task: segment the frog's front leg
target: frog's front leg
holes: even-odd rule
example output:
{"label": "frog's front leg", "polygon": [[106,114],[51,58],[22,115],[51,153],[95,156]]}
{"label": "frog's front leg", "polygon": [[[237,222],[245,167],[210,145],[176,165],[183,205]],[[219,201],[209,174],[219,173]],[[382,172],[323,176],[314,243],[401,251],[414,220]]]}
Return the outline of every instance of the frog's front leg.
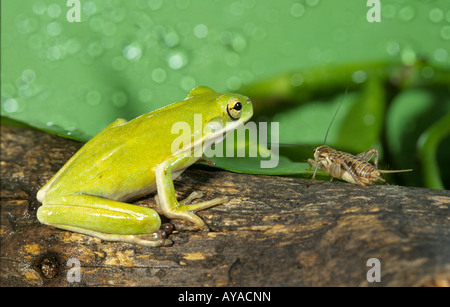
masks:
{"label": "frog's front leg", "polygon": [[119,241],[148,246],[166,246],[171,245],[171,241],[165,238],[166,236],[165,232],[160,230],[161,223],[159,215],[152,209],[120,202],[96,196],[83,194],[73,194],[67,196],[52,198],[43,200],[43,204],[38,210],[37,214],[38,220],[42,223],[63,229],[97,237],[103,240],[112,241]]}
{"label": "frog's front leg", "polygon": [[155,197],[158,207],[157,211],[169,218],[174,219],[181,219],[189,221],[193,223],[201,229],[205,230],[209,230],[209,228],[205,223],[195,212],[220,204],[228,202],[228,197],[222,197],[207,201],[202,202],[195,204],[188,204],[194,199],[202,197],[202,193],[193,192],[189,197],[182,201],[178,202],[176,198],[172,176],[172,172],[189,164],[188,160],[193,158],[179,157],[164,162],[158,165],[155,170],[157,189],[157,197]]}

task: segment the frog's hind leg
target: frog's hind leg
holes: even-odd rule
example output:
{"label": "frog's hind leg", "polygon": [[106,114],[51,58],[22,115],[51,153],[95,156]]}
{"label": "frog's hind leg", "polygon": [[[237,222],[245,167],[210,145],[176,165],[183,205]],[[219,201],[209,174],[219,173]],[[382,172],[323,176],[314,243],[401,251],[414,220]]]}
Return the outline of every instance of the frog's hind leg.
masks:
{"label": "frog's hind leg", "polygon": [[172,177],[172,171],[178,167],[176,166],[184,166],[186,162],[185,158],[178,158],[170,163],[170,161],[162,163],[155,169],[158,196],[155,197],[158,207],[157,211],[169,218],[180,219],[190,221],[201,229],[205,230],[209,230],[209,228],[201,218],[195,214],[195,212],[228,202],[229,198],[227,197],[222,197],[194,204],[188,204],[193,200],[202,197],[202,192],[194,192],[184,200],[178,202],[176,198]]}
{"label": "frog's hind leg", "polygon": [[148,246],[164,246],[171,245],[171,241],[167,239],[164,231],[160,230],[161,222],[158,214],[152,209],[119,202],[97,196],[82,194],[74,194],[53,200],[44,199],[44,204],[38,210],[37,215],[38,219],[41,223],[63,229],[97,237],[103,240],[110,241],[119,241]]}

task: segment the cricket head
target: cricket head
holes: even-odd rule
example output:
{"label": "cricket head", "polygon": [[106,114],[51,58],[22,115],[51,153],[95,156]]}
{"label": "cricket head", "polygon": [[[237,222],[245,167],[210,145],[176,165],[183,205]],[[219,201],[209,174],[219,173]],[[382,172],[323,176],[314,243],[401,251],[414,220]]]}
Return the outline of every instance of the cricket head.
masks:
{"label": "cricket head", "polygon": [[326,145],[324,145],[317,147],[314,151],[314,157],[316,161],[320,161],[327,160],[327,158],[332,151],[334,151],[335,150]]}

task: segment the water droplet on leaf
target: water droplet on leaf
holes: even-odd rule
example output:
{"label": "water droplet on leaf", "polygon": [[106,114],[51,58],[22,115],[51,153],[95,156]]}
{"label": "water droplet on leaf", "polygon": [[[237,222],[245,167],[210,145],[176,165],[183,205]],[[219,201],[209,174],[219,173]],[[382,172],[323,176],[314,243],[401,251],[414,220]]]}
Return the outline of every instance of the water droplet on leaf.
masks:
{"label": "water droplet on leaf", "polygon": [[450,40],[450,26],[448,25],[441,27],[440,33],[441,37],[446,40]]}
{"label": "water droplet on leaf", "polygon": [[33,70],[29,69],[27,69],[23,71],[21,77],[23,81],[23,82],[27,83],[31,83],[35,80],[36,76],[36,74]]}
{"label": "water droplet on leaf", "polygon": [[443,11],[439,8],[434,8],[429,11],[429,17],[431,21],[437,23],[443,20],[444,16],[444,15]]}
{"label": "water droplet on leaf", "polygon": [[30,18],[25,15],[21,14],[23,15],[18,15],[16,18],[16,25],[19,32],[23,34],[28,34],[34,32],[38,27],[38,23],[37,19],[34,18]]}
{"label": "water droplet on leaf", "polygon": [[52,36],[56,36],[60,34],[61,32],[61,27],[59,23],[57,22],[52,22],[48,24],[46,30],[48,35]]}
{"label": "water droplet on leaf", "polygon": [[198,38],[205,38],[208,34],[208,27],[206,25],[202,24],[199,24],[195,26],[193,32],[194,30],[194,35]]}
{"label": "water droplet on leaf", "polygon": [[21,85],[18,89],[18,93],[19,97],[23,98],[24,99],[31,97],[33,95],[33,91],[31,87],[27,84],[23,84],[25,85]]}
{"label": "water droplet on leaf", "polygon": [[121,108],[119,107],[124,107],[127,103],[127,95],[123,92],[115,92],[112,97],[112,102],[114,106]]}
{"label": "water droplet on leaf", "polygon": [[135,45],[127,45],[123,50],[123,54],[125,58],[131,61],[137,61],[141,58],[142,54],[142,51],[140,47]]}
{"label": "water droplet on leaf", "polygon": [[409,6],[404,6],[406,7],[401,8],[399,12],[399,15],[400,19],[404,21],[408,21],[412,20],[415,16],[415,10],[413,7]]}
{"label": "water droplet on leaf", "polygon": [[235,34],[233,37],[231,44],[233,49],[238,52],[242,52],[246,47],[247,46],[247,42],[245,38],[240,34]]}
{"label": "water droplet on leaf", "polygon": [[168,64],[171,69],[177,70],[186,65],[187,61],[186,57],[183,53],[179,52],[172,54],[168,59]]}
{"label": "water droplet on leaf", "polygon": [[91,1],[84,3],[82,7],[83,13],[84,14],[86,14],[88,16],[94,15],[97,11],[97,8],[95,3]]}
{"label": "water droplet on leaf", "polygon": [[50,5],[49,5],[47,9],[47,13],[49,17],[54,18],[55,18],[59,17],[61,13],[61,9],[58,4],[54,3]]}
{"label": "water droplet on leaf", "polygon": [[442,48],[437,48],[434,53],[434,57],[436,60],[436,61],[444,63],[447,62],[448,58],[448,52],[447,50]]}
{"label": "water droplet on leaf", "polygon": [[397,56],[399,54],[400,50],[400,46],[397,42],[393,41],[390,42],[389,41],[386,47],[386,50],[389,55],[393,56]]}
{"label": "water droplet on leaf", "polygon": [[382,17],[385,18],[389,19],[395,17],[397,10],[397,9],[394,5],[390,4],[385,4],[387,5],[382,5],[381,8]]}
{"label": "water droplet on leaf", "polygon": [[18,108],[19,108],[19,104],[16,99],[12,98],[9,98],[3,102],[3,108],[6,112],[11,113],[17,112]]}
{"label": "water droplet on leaf", "polygon": [[356,83],[363,83],[367,78],[367,73],[365,71],[361,70],[357,71],[355,71],[352,75],[352,80]]}
{"label": "water droplet on leaf", "polygon": [[86,96],[86,102],[89,104],[93,106],[100,104],[101,100],[101,95],[98,91],[92,90],[88,92]]}
{"label": "water droplet on leaf", "polygon": [[47,9],[45,2],[41,0],[37,0],[39,1],[34,1],[33,6],[32,4],[32,9],[34,13],[38,15],[42,15]]}
{"label": "water droplet on leaf", "polygon": [[54,61],[58,60],[62,57],[62,53],[60,48],[57,46],[52,46],[47,49],[47,51],[46,55],[48,60]]}
{"label": "water droplet on leaf", "polygon": [[303,16],[305,12],[305,7],[300,3],[295,3],[291,5],[290,12],[293,17],[298,17],[296,18]]}
{"label": "water droplet on leaf", "polygon": [[167,76],[167,74],[165,70],[161,68],[155,68],[152,72],[151,77],[152,75],[152,79],[157,83],[161,83],[164,82]]}

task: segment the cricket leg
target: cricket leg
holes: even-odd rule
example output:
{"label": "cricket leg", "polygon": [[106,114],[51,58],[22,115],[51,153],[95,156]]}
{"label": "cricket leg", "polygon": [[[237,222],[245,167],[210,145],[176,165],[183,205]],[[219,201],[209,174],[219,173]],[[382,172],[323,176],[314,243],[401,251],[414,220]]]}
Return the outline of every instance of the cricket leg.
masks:
{"label": "cricket leg", "polygon": [[372,148],[368,150],[357,155],[356,156],[368,162],[374,155],[374,162],[375,168],[379,169],[378,168],[378,149],[374,148]]}
{"label": "cricket leg", "polygon": [[307,185],[307,189],[310,186],[315,179],[316,174],[319,167],[319,165],[317,165],[321,162],[316,162],[316,161],[312,159],[308,159],[307,162],[308,162],[310,166],[309,170],[311,170],[311,168],[314,164],[315,168],[315,169],[312,177]]}

